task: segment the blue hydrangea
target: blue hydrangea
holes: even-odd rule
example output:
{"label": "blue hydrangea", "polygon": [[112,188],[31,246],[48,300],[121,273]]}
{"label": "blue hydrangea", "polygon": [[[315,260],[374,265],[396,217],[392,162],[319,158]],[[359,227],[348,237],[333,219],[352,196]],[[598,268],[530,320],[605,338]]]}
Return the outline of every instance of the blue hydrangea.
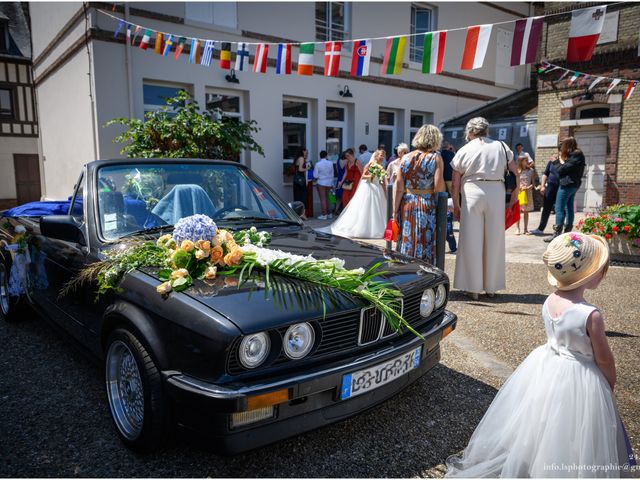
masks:
{"label": "blue hydrangea", "polygon": [[206,215],[198,214],[182,218],[174,225],[173,238],[179,246],[183,240],[190,240],[194,242],[201,240],[209,241],[217,234],[217,227],[214,221]]}

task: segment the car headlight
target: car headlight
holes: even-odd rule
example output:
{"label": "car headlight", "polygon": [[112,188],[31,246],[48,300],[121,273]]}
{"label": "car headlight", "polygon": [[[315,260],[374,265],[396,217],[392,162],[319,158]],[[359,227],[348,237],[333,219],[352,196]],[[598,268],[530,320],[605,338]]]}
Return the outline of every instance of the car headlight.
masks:
{"label": "car headlight", "polygon": [[446,301],[447,296],[446,293],[446,288],[444,284],[439,284],[435,291],[435,308],[438,309],[442,307]]}
{"label": "car headlight", "polygon": [[433,311],[435,304],[435,299],[436,295],[433,289],[429,288],[423,292],[420,304],[420,315],[424,317],[428,317]]}
{"label": "car headlight", "polygon": [[301,323],[290,326],[285,333],[283,341],[283,348],[286,355],[293,360],[304,358],[311,350],[314,344],[315,334],[313,327],[308,323]]}
{"label": "car headlight", "polygon": [[270,340],[268,335],[264,332],[248,335],[243,338],[240,344],[239,353],[239,359],[242,365],[247,368],[255,368],[264,362],[269,354],[270,346]]}

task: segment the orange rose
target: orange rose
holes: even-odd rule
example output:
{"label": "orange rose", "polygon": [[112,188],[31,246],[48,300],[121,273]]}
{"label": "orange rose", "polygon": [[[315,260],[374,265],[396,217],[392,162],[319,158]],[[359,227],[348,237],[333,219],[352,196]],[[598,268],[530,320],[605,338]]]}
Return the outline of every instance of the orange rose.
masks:
{"label": "orange rose", "polygon": [[210,252],[208,250],[206,251],[199,249],[197,249],[195,255],[196,260],[202,260],[208,257]]}
{"label": "orange rose", "polygon": [[156,287],[157,292],[161,294],[162,295],[167,295],[171,292],[172,288],[169,282],[164,282]]}
{"label": "orange rose", "polygon": [[235,266],[239,265],[242,259],[243,255],[242,251],[238,248],[237,247],[233,249],[228,253],[228,254],[224,256],[224,262],[229,266]]}
{"label": "orange rose", "polygon": [[211,250],[210,256],[212,264],[213,263],[219,265],[224,265],[223,260],[223,250],[221,246],[215,245]]}
{"label": "orange rose", "polygon": [[182,268],[172,271],[170,278],[173,280],[180,278],[185,277],[189,275],[189,273],[187,269]]}
{"label": "orange rose", "polygon": [[208,253],[211,247],[211,241],[199,240],[195,242],[195,247]]}
{"label": "orange rose", "polygon": [[209,266],[205,272],[204,276],[206,280],[212,280],[216,278],[217,271],[217,267],[213,266]]}
{"label": "orange rose", "polygon": [[194,242],[193,242],[190,240],[183,240],[180,247],[183,250],[187,252],[191,252],[194,248],[195,247]]}

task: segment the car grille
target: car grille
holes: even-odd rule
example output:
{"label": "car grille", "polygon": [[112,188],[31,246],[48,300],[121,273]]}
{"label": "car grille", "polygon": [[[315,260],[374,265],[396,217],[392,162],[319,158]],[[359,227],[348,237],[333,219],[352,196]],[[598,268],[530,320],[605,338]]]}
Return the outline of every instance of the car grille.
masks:
{"label": "car grille", "polygon": [[[364,351],[386,340],[390,340],[398,335],[378,310],[373,307],[366,307],[360,310],[352,310],[329,316],[311,323],[316,323],[320,330],[320,341],[315,350],[306,359],[294,362],[296,366],[331,357],[336,357],[347,352]],[[412,328],[419,329],[440,315],[442,309],[433,312],[431,316],[427,318],[420,316],[419,312],[422,290],[405,294],[402,304],[397,308]],[[238,347],[241,339],[237,339],[232,346],[228,359],[227,368],[228,374],[237,375],[247,371],[240,363],[238,357]],[[270,365],[263,368],[265,372],[273,367],[292,362],[282,351]],[[288,326],[277,328],[279,335],[283,338]],[[400,335],[407,334],[407,330],[403,329]]]}

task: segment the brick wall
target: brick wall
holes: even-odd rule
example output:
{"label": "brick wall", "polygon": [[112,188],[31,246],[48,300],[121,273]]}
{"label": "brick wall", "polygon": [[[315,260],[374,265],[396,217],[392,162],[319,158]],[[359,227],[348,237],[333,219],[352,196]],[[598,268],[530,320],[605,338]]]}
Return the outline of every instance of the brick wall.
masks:
{"label": "brick wall", "polygon": [[[561,102],[559,94],[556,92],[539,93],[538,108],[538,116],[537,135],[553,134],[558,136],[561,108]],[[550,157],[557,152],[557,147],[541,148],[536,146],[535,154],[536,164],[536,169],[541,176]]]}
{"label": "brick wall", "polygon": [[622,104],[622,119],[619,144],[617,178],[618,182],[636,182],[640,183],[640,92],[637,88],[634,95],[627,101]]}

